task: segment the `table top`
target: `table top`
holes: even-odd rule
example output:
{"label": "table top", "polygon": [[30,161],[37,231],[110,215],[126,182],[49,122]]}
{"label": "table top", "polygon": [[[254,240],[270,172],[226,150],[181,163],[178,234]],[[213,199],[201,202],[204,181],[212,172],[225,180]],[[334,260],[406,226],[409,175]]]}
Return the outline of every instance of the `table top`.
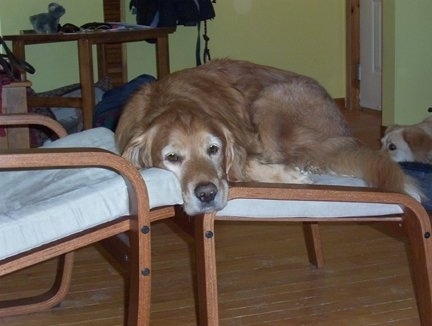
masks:
{"label": "table top", "polygon": [[3,39],[9,41],[16,41],[23,42],[26,44],[32,44],[49,43],[73,41],[87,40],[93,43],[117,43],[137,41],[156,38],[160,37],[164,37],[176,30],[175,28],[140,28],[138,29],[117,29],[93,31],[87,32],[89,31],[73,33],[62,33],[42,34],[32,33],[12,35],[7,35],[3,36]]}

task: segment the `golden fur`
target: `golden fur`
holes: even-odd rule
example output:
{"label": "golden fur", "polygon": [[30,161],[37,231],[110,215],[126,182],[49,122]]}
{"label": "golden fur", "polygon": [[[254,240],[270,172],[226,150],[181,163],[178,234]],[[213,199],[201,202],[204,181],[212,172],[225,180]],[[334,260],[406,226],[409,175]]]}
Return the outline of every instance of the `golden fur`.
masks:
{"label": "golden fur", "polygon": [[400,162],[407,161],[413,161],[432,164],[432,117],[428,117],[421,122],[416,124],[407,126],[395,125],[388,127],[385,132],[384,136],[381,140],[382,146],[382,150],[387,151],[394,161]]}
{"label": "golden fur", "polygon": [[117,141],[122,155],[138,167],[159,167],[173,171],[180,181],[183,193],[185,211],[192,215],[225,207],[228,189],[227,181],[293,182],[308,182],[307,173],[312,172],[336,173],[361,177],[369,184],[389,191],[404,192],[410,191],[410,185],[402,171],[385,153],[360,147],[353,138],[350,131],[337,106],[323,87],[313,79],[295,73],[242,61],[219,59],[198,67],[176,72],[156,82],[143,86],[126,104],[116,131]]}

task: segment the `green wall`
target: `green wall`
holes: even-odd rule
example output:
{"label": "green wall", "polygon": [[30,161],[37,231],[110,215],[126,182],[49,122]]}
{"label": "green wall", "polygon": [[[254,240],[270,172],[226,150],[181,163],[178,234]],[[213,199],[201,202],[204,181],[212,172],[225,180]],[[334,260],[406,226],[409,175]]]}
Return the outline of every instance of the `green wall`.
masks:
{"label": "green wall", "polygon": [[282,68],[299,72],[313,77],[321,81],[334,97],[345,97],[345,0],[339,0],[225,0],[221,0],[215,5],[218,15],[211,28],[211,34],[214,40],[212,46],[214,56],[227,56],[239,59],[245,59]]}
{"label": "green wall", "polygon": [[[26,47],[26,58],[36,69],[36,74],[30,77],[34,88],[38,91],[42,91],[52,89],[60,86],[78,82],[78,73],[77,52],[75,44],[69,43],[33,45]],[[52,2],[51,0],[0,0],[0,31],[2,35],[16,34],[23,30],[32,28],[29,17],[34,14],[43,12],[47,12],[48,4]],[[60,21],[63,24],[68,22],[80,25],[90,21],[98,21],[103,20],[103,12],[102,8],[103,0],[58,0],[58,2],[66,8],[66,12]]]}
{"label": "green wall", "polygon": [[[299,72],[316,78],[326,87],[334,97],[345,97],[345,0],[273,0],[269,1],[257,0],[219,0],[214,6],[216,13],[216,18],[208,23],[209,43],[212,58],[225,57],[248,60]],[[176,70],[195,65],[195,45],[197,33],[196,29],[191,27],[179,27],[176,33],[170,38],[171,63],[172,69]],[[136,74],[136,69],[151,53],[149,49],[144,49],[141,44],[133,44],[127,48],[134,50],[129,50],[129,71],[131,75]],[[135,18],[127,12],[127,20],[133,22]],[[154,69],[148,66],[148,70]]]}
{"label": "green wall", "polygon": [[[212,57],[228,57],[253,61],[295,71],[315,77],[326,87],[334,97],[345,97],[345,0],[220,0],[214,5],[217,17],[207,25],[210,38],[210,48]],[[28,48],[28,60],[37,68],[37,74],[31,78],[36,90],[40,91],[78,81],[77,73],[76,52],[72,44],[32,46]],[[50,0],[0,0],[0,30],[2,34],[18,33],[22,29],[31,28],[28,18],[32,13],[45,12]],[[170,38],[171,71],[195,65],[195,45],[197,34],[196,27],[180,27]],[[102,0],[58,0],[66,9],[66,15],[62,17],[61,23],[81,24],[102,19]],[[130,79],[142,73],[155,74],[153,45],[141,42],[128,44],[128,74]],[[135,18],[128,10],[129,1],[125,0],[124,3],[127,22],[134,22]]]}
{"label": "green wall", "polygon": [[[299,72],[316,78],[327,88],[333,97],[345,97],[345,0],[219,0],[215,5],[216,19],[209,22],[208,27],[212,57],[228,57],[253,61]],[[427,108],[432,105],[432,43],[431,39],[432,23],[430,16],[432,12],[432,0],[385,0],[383,14],[383,125],[398,123],[414,123],[428,116]],[[52,45],[36,45],[28,47],[27,58],[37,69],[37,74],[31,77],[34,87],[39,92],[78,81],[76,46],[68,43]],[[49,0],[0,0],[0,31],[1,35],[18,33],[21,29],[31,29],[28,17],[33,14],[46,11]],[[197,32],[195,27],[179,27],[176,33],[170,36],[170,58],[172,71],[195,65],[195,45]],[[62,17],[61,24],[68,22],[80,25],[86,22],[103,20],[102,0],[61,0],[61,4],[66,8],[66,15]],[[155,74],[154,47],[144,42],[128,44],[128,77],[132,78],[143,73]],[[135,18],[128,10],[128,0],[124,0],[126,21],[134,22]]]}
{"label": "green wall", "polygon": [[432,21],[429,17],[432,13],[432,0],[424,0],[408,1],[404,0],[383,0],[384,7],[383,28],[384,32],[383,43],[383,125],[416,123],[428,116],[427,108],[432,106]]}

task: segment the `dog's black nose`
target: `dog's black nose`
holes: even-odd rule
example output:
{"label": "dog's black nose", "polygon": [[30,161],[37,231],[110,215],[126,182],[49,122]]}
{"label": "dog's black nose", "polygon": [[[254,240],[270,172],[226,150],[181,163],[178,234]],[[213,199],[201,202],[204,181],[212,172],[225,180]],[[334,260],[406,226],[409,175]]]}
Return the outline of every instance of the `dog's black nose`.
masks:
{"label": "dog's black nose", "polygon": [[212,183],[201,183],[199,184],[198,184],[194,191],[195,195],[201,202],[205,202],[207,203],[213,201],[218,191],[217,187]]}

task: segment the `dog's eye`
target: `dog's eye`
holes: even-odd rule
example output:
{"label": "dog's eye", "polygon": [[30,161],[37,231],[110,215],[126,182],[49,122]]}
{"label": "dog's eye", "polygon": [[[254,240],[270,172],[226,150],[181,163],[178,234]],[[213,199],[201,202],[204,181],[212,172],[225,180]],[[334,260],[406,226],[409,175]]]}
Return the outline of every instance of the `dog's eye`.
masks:
{"label": "dog's eye", "polygon": [[210,155],[214,155],[218,153],[219,151],[219,147],[216,145],[212,145],[208,148],[207,153]]}
{"label": "dog's eye", "polygon": [[396,145],[392,143],[388,145],[388,149],[391,151],[393,151],[397,149]]}
{"label": "dog's eye", "polygon": [[165,157],[166,160],[172,163],[179,163],[181,161],[181,157],[178,155],[174,153],[168,153]]}

